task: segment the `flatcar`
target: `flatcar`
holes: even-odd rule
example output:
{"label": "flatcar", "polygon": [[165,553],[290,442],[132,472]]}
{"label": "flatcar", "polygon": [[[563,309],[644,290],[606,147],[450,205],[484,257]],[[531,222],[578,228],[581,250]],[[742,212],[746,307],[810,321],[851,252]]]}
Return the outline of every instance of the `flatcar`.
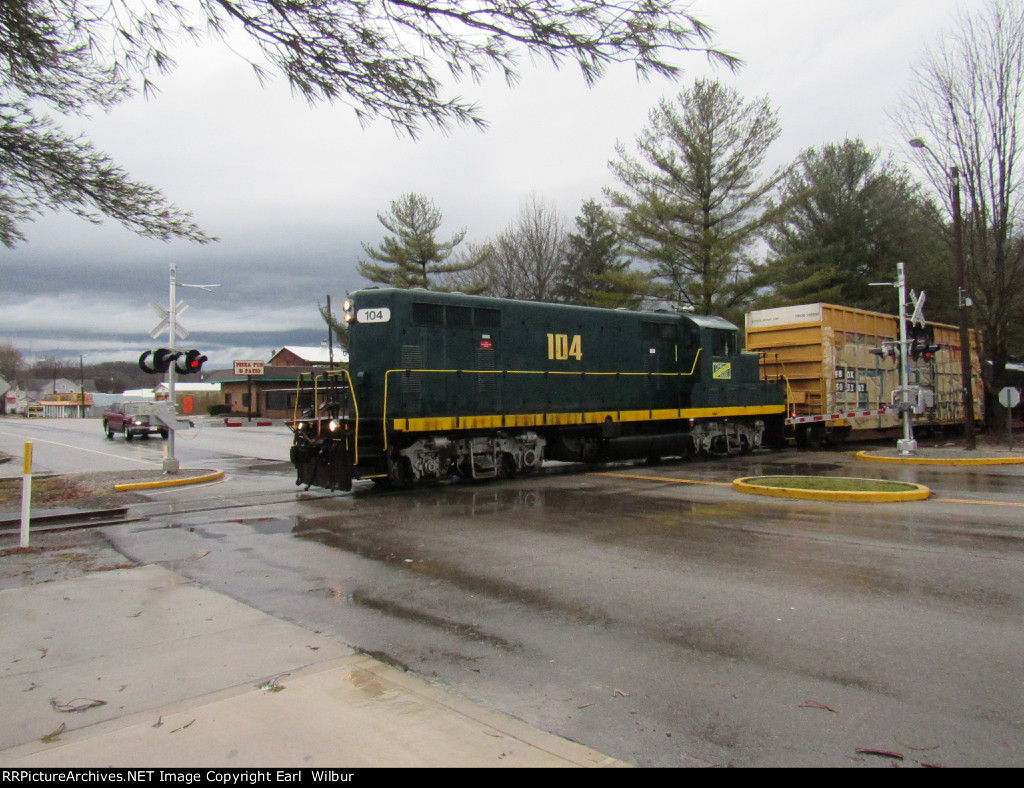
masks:
{"label": "flatcar", "polygon": [[297,470],[297,484],[347,491],[358,478],[399,487],[456,477],[475,480],[516,475],[539,469],[545,460],[596,462],[625,459],[750,451],[783,432],[786,406],[782,384],[760,378],[758,355],[741,351],[739,328],[722,318],[665,312],[643,312],[490,298],[415,289],[369,288],[353,293],[344,305],[349,334],[349,367],[301,382],[296,398],[291,459]]}

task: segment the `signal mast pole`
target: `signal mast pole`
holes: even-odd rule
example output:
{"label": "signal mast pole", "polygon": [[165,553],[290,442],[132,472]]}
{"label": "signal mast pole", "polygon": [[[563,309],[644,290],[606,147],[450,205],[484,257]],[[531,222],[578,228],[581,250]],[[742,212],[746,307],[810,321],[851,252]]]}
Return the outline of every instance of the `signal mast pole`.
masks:
{"label": "signal mast pole", "polygon": [[913,437],[910,417],[911,413],[909,405],[909,375],[908,344],[905,312],[907,303],[905,265],[902,261],[897,266],[897,280],[896,285],[899,291],[900,365],[900,381],[902,392],[902,400],[903,439],[899,441],[897,447],[902,455],[913,455],[917,449],[917,443]]}
{"label": "signal mast pole", "polygon": [[[168,348],[176,350],[177,334],[176,265],[173,261],[170,265],[170,276],[168,322]],[[169,474],[178,474],[180,464],[175,455],[175,429],[168,429],[167,455],[163,462],[163,472]],[[170,364],[167,373],[168,395],[171,406],[176,412],[175,385],[175,363]]]}
{"label": "signal mast pole", "polygon": [[913,436],[910,418],[911,412],[909,377],[908,344],[906,322],[907,293],[906,288],[905,265],[902,261],[897,266],[897,282],[873,282],[868,284],[875,286],[893,286],[898,288],[899,298],[899,343],[900,398],[899,407],[902,413],[903,431],[903,438],[897,442],[897,449],[903,455],[913,455],[917,449],[917,443]]}
{"label": "signal mast pole", "polygon": [[[221,285],[217,284],[208,285],[178,284],[176,276],[176,263],[170,263],[169,308],[167,313],[168,331],[168,348],[177,351],[176,345],[179,334],[182,339],[186,338],[188,334],[187,330],[177,324],[178,306],[176,292],[177,286],[195,288],[208,291]],[[179,470],[180,464],[175,455],[175,429],[168,429],[167,455],[162,463],[163,471],[168,474],[176,474]],[[176,410],[175,383],[176,361],[169,366],[167,373],[168,393],[171,408]],[[183,312],[187,305],[182,304],[181,308]]]}

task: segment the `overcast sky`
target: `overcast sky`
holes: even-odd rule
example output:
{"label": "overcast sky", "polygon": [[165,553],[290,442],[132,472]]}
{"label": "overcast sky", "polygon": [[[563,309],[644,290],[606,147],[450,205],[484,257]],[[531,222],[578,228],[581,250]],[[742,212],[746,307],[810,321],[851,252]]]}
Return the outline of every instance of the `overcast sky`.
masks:
{"label": "overcast sky", "polygon": [[747,99],[767,96],[778,111],[783,135],[770,151],[770,167],[788,163],[804,148],[856,138],[909,161],[908,151],[887,117],[911,82],[911,64],[952,25],[957,8],[978,6],[968,0],[704,0],[690,4],[695,15],[716,29],[716,44],[746,61],[738,74],[708,63],[702,54],[681,55],[682,81],[638,83],[630,65],[614,68],[598,86],[588,91],[575,65],[556,71],[524,62],[522,83],[511,90],[497,77],[481,85],[453,85],[452,92],[480,101],[490,129],[425,132],[417,142],[398,136],[383,120],[361,128],[351,109],[342,105],[312,108],[291,95],[282,77],[261,88],[247,65],[220,44],[185,45],[175,52],[180,68],[160,81],[156,98],[137,98],[78,126],[136,178],[158,186],[220,242],[207,246],[141,239],[111,221],[97,227],[68,215],[49,215],[26,227],[28,240],[14,250],[0,249],[0,342],[10,340],[30,361],[55,354],[93,362],[136,359],[142,350],[163,345],[148,336],[159,321],[147,302],[168,303],[169,265],[176,263],[179,283],[222,285],[211,292],[179,288],[178,297],[190,306],[180,319],[191,333],[179,346],[198,347],[211,357],[210,368],[229,366],[234,359],[264,360],[283,345],[315,345],[326,335],[315,306],[329,295],[337,302],[368,283],[355,272],[363,243],[377,245],[386,233],[375,217],[404,192],[418,192],[430,198],[444,214],[443,237],[465,227],[468,242],[483,242],[510,224],[531,194],[560,210],[570,223],[584,200],[598,198],[613,181],[607,166],[618,140],[630,146],[659,98],[672,97],[698,77],[710,76],[736,88]]}

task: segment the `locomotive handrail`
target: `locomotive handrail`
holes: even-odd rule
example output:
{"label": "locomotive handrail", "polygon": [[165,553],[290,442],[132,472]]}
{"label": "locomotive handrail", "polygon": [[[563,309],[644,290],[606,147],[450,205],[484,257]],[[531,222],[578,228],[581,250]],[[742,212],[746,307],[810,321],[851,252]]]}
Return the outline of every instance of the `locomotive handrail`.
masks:
{"label": "locomotive handrail", "polygon": [[[328,374],[314,376],[313,372],[306,373],[302,371],[297,378],[297,383],[295,407],[293,413],[293,423],[297,423],[299,419],[298,414],[302,388],[302,381],[305,375],[309,375],[313,388],[313,412],[315,417],[318,411],[318,389],[317,382],[322,378],[326,379]],[[344,375],[347,381],[351,401],[355,416],[355,427],[353,432],[354,446],[354,464],[358,464],[359,452],[359,405],[350,374],[347,369],[343,369],[339,372]],[[317,437],[319,438],[322,425],[320,419],[316,417],[317,429]]]}
{"label": "locomotive handrail", "polygon": [[403,373],[415,373],[477,374],[572,375],[614,376],[677,377],[682,378],[695,376],[702,349],[698,348],[689,372],[609,372],[542,370],[469,370],[447,369],[423,369],[403,368],[387,370],[384,375],[384,384],[382,418],[383,447],[386,451],[388,447],[388,429],[387,422],[389,375]]}
{"label": "locomotive handrail", "polygon": [[[311,378],[311,383],[313,373],[300,372],[296,379],[296,392],[295,405],[293,411],[293,417],[292,422],[297,423],[298,419],[299,404],[301,399],[303,377],[308,374]],[[315,398],[315,392],[314,394],[314,400]]]}
{"label": "locomotive handrail", "polygon": [[[359,458],[359,423],[360,425],[358,401],[348,368],[340,370],[344,375],[348,384],[349,395],[355,415],[355,427],[353,431],[354,448],[353,459],[353,464],[357,465]],[[324,375],[325,379],[328,376]]]}
{"label": "locomotive handrail", "polygon": [[[784,382],[786,393],[786,407],[787,413],[793,414],[792,406],[796,404],[793,401],[793,390],[791,384],[790,379],[786,370],[785,362],[781,359],[780,355],[776,352],[774,362],[781,370],[778,374],[778,379]],[[762,371],[764,371],[764,364],[768,363],[768,354],[764,352],[760,353],[765,361],[762,365]]]}

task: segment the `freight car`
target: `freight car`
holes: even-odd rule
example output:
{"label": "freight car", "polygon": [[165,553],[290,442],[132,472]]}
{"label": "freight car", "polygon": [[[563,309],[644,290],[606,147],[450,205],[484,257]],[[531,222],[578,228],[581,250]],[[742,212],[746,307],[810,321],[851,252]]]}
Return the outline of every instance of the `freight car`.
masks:
{"label": "freight car", "polygon": [[[746,348],[761,355],[763,375],[787,381],[787,434],[800,446],[838,445],[849,439],[876,439],[900,432],[902,395],[898,360],[899,318],[892,315],[823,303],[815,303],[755,311],[746,315]],[[911,354],[908,371],[914,427],[924,429],[957,426],[963,423],[960,332],[957,326],[927,322],[922,328],[929,338],[930,348]],[[980,338],[971,330],[972,391],[977,419],[983,418],[984,388],[980,363]]]}
{"label": "freight car", "polygon": [[358,478],[400,486],[447,478],[485,479],[537,470],[545,459],[592,462],[620,459],[750,451],[783,430],[785,402],[782,384],[760,379],[758,355],[740,351],[740,330],[724,319],[697,315],[592,308],[413,290],[368,288],[354,293],[344,305],[349,337],[350,368],[304,382],[296,392],[291,459],[298,472],[297,484],[345,490]]}

